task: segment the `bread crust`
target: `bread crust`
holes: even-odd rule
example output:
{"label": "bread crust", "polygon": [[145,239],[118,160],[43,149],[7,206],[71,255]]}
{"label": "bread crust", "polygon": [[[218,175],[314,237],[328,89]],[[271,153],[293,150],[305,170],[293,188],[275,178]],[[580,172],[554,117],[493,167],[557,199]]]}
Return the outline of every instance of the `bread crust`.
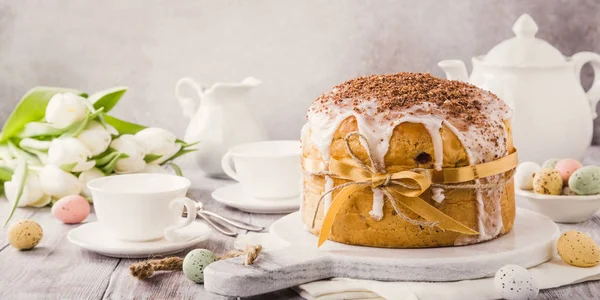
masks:
{"label": "bread crust", "polygon": [[[450,246],[460,244],[481,242],[482,240],[469,241],[466,236],[450,231],[443,231],[436,227],[426,227],[414,225],[397,216],[388,199],[384,202],[382,219],[378,220],[371,217],[373,193],[370,189],[364,189],[355,193],[343,204],[334,221],[329,240],[347,244],[366,246],[396,248],[412,248]],[[434,146],[430,133],[423,124],[407,122],[400,124],[394,128],[384,160],[386,166],[402,166],[408,168],[434,168],[434,162],[422,159],[424,153],[434,157]],[[473,190],[448,189],[444,191],[445,199],[440,203],[433,200],[431,188],[422,194],[421,198],[449,216],[472,229],[479,230],[479,216],[477,191]],[[324,217],[324,202],[318,203],[320,197],[325,191],[325,177],[305,173],[303,182],[302,211],[303,222],[313,234],[319,234]],[[501,211],[501,228],[495,238],[509,232],[513,227],[515,216],[514,182],[505,174],[507,182],[499,193],[482,193],[481,197],[487,214],[491,214],[499,207]],[[458,137],[444,124],[439,131],[443,142],[443,168],[466,166],[470,164],[467,152]],[[355,117],[350,116],[339,125],[333,136],[333,140],[329,149],[332,158],[341,159],[350,157],[345,145],[345,138],[348,133],[358,131],[358,125]],[[310,129],[304,136],[302,159],[322,160],[321,153],[311,139]],[[351,148],[358,158],[368,163],[367,152],[356,137],[350,140]],[[514,151],[509,121],[505,121],[509,153]],[[419,218],[415,213],[399,208],[405,215],[413,219]],[[335,187],[348,181],[340,179],[333,179]],[[314,228],[312,225],[316,209],[317,210]],[[333,197],[338,193],[334,192]]]}

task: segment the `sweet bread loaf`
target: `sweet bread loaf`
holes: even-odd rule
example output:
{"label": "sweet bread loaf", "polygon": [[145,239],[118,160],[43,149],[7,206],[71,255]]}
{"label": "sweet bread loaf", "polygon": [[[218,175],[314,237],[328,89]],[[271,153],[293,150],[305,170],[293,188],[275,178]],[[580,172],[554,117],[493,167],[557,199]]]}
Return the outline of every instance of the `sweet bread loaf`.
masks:
{"label": "sweet bread loaf", "polygon": [[[512,144],[510,124],[512,110],[495,95],[467,83],[443,79],[420,73],[400,73],[362,77],[344,82],[318,98],[308,110],[308,121],[302,130],[302,159],[304,165],[308,160],[320,162],[326,171],[330,159],[346,159],[353,155],[365,164],[384,170],[394,168],[439,170],[479,164],[494,161],[515,151]],[[495,238],[510,231],[515,219],[515,206],[512,176],[508,172],[464,183],[486,185],[486,188],[429,188],[419,197],[455,220],[476,231],[478,235],[467,235],[438,228],[419,225],[411,220],[420,220],[420,216],[400,206],[400,215],[386,196],[374,189],[365,188],[350,195],[337,214],[328,240],[355,245],[401,248],[450,246],[477,243]],[[326,192],[349,181],[304,170],[301,214],[303,222],[312,233],[319,234],[326,213],[338,190],[321,197]],[[365,140],[347,135],[357,131]]]}

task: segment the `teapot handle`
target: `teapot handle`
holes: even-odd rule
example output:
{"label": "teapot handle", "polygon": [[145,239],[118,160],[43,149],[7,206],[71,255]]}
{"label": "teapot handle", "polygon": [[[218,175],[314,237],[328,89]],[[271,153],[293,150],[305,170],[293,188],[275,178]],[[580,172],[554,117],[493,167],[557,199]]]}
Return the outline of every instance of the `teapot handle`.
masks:
{"label": "teapot handle", "polygon": [[580,81],[580,75],[582,68],[586,63],[590,63],[593,69],[594,73],[594,81],[590,89],[585,93],[590,103],[592,112],[593,118],[597,118],[596,106],[600,99],[600,55],[592,52],[579,52],[572,56],[572,60],[574,64],[575,70],[575,74],[578,81]]}
{"label": "teapot handle", "polygon": [[[204,94],[203,88],[199,85],[196,82],[193,78],[189,77],[184,77],[177,82],[175,86],[175,92],[176,98],[182,108],[183,113],[185,117],[192,118]],[[188,98],[181,95],[181,88],[186,85],[192,87],[198,94],[199,97],[198,102],[197,106],[194,99]]]}

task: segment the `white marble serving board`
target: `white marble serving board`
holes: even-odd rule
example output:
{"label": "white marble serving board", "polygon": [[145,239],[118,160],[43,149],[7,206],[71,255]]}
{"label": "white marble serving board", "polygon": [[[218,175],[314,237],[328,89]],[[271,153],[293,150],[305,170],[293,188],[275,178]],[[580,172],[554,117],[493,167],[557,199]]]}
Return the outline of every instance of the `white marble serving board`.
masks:
{"label": "white marble serving board", "polygon": [[271,233],[289,243],[288,247],[262,253],[254,265],[244,266],[241,258],[219,261],[209,265],[205,271],[205,289],[212,292],[223,295],[243,297],[257,295],[331,277],[342,277],[388,281],[452,281],[490,277],[501,267],[507,264],[517,264],[528,268],[548,261],[553,255],[559,232],[557,225],[545,216],[525,209],[517,209],[517,215],[513,231],[503,237],[481,244],[457,247],[446,247],[419,249],[393,249],[352,246],[329,241],[317,249],[317,237],[305,230],[298,213],[292,213],[273,223],[270,229]]}

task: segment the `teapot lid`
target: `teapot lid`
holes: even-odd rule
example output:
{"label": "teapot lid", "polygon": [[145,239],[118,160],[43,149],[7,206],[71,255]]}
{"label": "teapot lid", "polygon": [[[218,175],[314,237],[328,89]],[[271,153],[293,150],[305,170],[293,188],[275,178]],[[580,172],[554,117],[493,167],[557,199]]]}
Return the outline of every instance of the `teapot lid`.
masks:
{"label": "teapot lid", "polygon": [[484,58],[484,62],[500,66],[523,67],[544,67],[560,65],[567,62],[561,52],[544,40],[535,37],[538,27],[534,20],[527,14],[522,14],[512,27],[515,36],[513,38],[503,41],[490,50]]}

